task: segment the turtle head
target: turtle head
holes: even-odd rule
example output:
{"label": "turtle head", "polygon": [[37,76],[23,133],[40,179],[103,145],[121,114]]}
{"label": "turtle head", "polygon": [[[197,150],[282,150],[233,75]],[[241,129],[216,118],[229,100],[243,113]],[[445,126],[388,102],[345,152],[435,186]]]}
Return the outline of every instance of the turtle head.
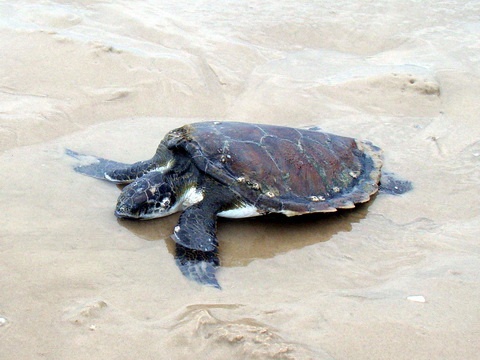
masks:
{"label": "turtle head", "polygon": [[175,190],[169,180],[169,177],[158,171],[153,171],[137,179],[125,187],[119,197],[116,206],[115,215],[120,218],[143,219],[149,219],[166,216],[175,212],[178,208]]}

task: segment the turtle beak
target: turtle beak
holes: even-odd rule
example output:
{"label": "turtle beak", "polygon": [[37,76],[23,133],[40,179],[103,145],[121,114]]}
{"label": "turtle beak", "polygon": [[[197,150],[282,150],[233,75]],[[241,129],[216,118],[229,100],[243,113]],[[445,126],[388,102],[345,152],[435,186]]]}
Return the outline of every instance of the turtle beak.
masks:
{"label": "turtle beak", "polygon": [[133,209],[132,208],[128,201],[124,202],[125,201],[118,201],[116,208],[114,213],[117,218],[136,219],[140,218],[140,214]]}
{"label": "turtle beak", "polygon": [[117,206],[114,213],[117,218],[128,218],[132,216],[128,213],[128,209],[126,205],[119,205],[121,206]]}

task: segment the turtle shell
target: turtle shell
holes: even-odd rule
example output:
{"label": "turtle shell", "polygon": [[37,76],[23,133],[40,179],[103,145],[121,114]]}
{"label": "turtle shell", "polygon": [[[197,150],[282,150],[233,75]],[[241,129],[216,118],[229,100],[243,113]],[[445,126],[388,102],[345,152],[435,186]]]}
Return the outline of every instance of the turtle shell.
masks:
{"label": "turtle shell", "polygon": [[187,125],[169,132],[163,142],[174,152],[180,149],[188,154],[199,169],[227,186],[257,208],[260,213],[280,212],[289,216],[315,212],[330,212],[340,208],[353,208],[355,203],[362,203],[368,201],[371,195],[377,192],[381,173],[381,150],[370,143],[319,131],[269,125],[229,122],[201,122]]}

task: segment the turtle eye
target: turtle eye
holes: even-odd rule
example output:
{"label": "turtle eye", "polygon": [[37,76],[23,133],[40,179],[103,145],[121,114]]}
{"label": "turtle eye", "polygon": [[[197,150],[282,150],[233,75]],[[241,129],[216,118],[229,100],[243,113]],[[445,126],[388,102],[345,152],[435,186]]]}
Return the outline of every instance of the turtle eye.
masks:
{"label": "turtle eye", "polygon": [[157,200],[154,205],[154,208],[158,210],[158,209],[162,209],[164,210],[169,208],[171,203],[171,198],[168,196],[165,197],[159,201]]}
{"label": "turtle eye", "polygon": [[171,202],[170,197],[167,196],[165,197],[161,200],[160,205],[163,208],[167,208],[170,204]]}

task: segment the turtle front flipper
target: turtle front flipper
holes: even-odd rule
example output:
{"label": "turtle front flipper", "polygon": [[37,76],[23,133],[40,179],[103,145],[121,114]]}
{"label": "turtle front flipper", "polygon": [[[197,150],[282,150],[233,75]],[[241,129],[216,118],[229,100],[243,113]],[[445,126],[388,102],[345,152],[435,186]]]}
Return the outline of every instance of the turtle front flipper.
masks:
{"label": "turtle front flipper", "polygon": [[150,160],[137,162],[138,163],[130,164],[122,163],[102,158],[89,155],[81,154],[67,148],[66,154],[78,160],[89,162],[88,164],[75,166],[74,170],[79,173],[95,178],[122,184],[130,183],[140,176],[155,169],[158,165]]}
{"label": "turtle front flipper", "polygon": [[216,269],[219,265],[219,261],[217,255],[218,242],[216,236],[216,214],[217,210],[208,199],[186,209],[181,215],[178,224],[175,228],[172,238],[176,243],[176,262],[183,274],[188,278],[202,284],[220,288],[215,276]]}
{"label": "turtle front flipper", "polygon": [[176,253],[175,257],[177,265],[180,269],[183,275],[188,278],[201,284],[214,287],[219,289],[221,288],[215,276],[216,269],[219,265],[219,261],[216,248],[214,251],[206,252],[187,248],[179,244],[176,244]]}
{"label": "turtle front flipper", "polygon": [[181,214],[178,224],[174,229],[174,233],[172,236],[176,243],[181,245],[189,249],[207,252],[215,251],[218,246],[218,242],[216,236],[216,220],[217,218],[216,211],[210,207],[208,201],[203,201],[188,208]]}
{"label": "turtle front flipper", "polygon": [[218,242],[216,235],[217,214],[227,208],[230,208],[235,202],[236,196],[232,191],[222,184],[216,182],[212,179],[206,179],[202,200],[187,208],[181,215],[178,223],[174,230],[172,237],[177,244],[176,255],[177,264],[184,275],[188,278],[202,284],[220,288],[215,277],[215,270],[219,265],[219,261],[217,256]]}
{"label": "turtle front flipper", "polygon": [[155,171],[163,172],[168,170],[174,163],[173,155],[162,141],[156,151],[155,155],[150,159],[145,161],[141,161],[131,164],[122,163],[93,156],[81,154],[70,149],[66,149],[66,154],[76,159],[87,162],[88,164],[75,166],[74,170],[79,173],[96,178],[122,184],[127,184],[132,182],[136,179],[150,172]]}

